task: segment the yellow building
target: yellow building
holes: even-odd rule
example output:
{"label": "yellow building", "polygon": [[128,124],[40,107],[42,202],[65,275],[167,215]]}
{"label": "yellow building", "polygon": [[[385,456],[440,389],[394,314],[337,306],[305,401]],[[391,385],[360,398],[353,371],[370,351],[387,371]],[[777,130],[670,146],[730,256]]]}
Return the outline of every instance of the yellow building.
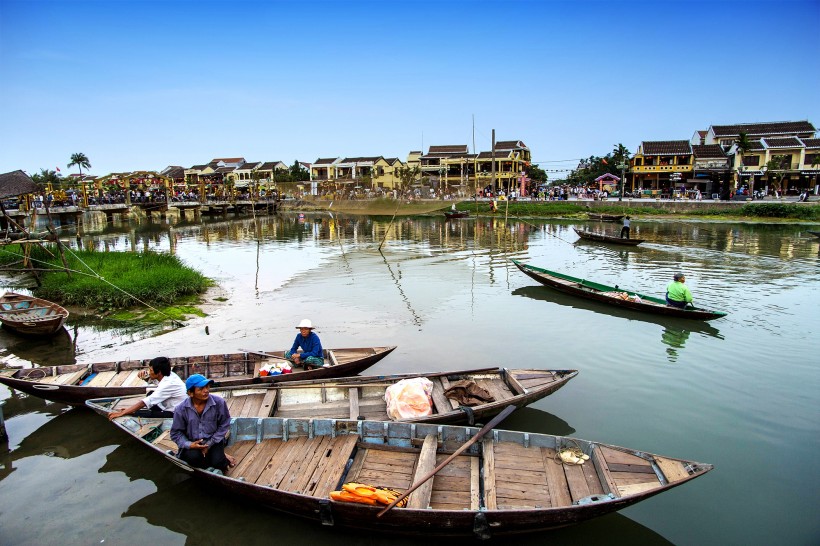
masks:
{"label": "yellow building", "polygon": [[631,179],[626,191],[645,190],[658,190],[665,195],[671,193],[673,189],[683,186],[689,186],[694,183],[694,167],[692,146],[688,140],[673,140],[669,141],[643,141],[639,146],[635,155],[630,161],[630,169]]}

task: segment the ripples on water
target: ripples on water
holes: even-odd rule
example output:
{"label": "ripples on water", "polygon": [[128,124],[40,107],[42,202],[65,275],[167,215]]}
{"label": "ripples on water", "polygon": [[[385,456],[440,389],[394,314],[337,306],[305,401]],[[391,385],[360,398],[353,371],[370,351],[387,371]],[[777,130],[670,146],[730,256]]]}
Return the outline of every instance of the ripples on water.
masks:
{"label": "ripples on water", "polygon": [[[807,543],[819,535],[814,511],[820,479],[807,455],[820,448],[816,325],[818,320],[817,280],[819,239],[806,237],[801,226],[633,220],[633,237],[647,239],[639,248],[625,248],[578,241],[572,227],[617,231],[615,224],[486,218],[446,222],[439,218],[388,218],[330,217],[326,214],[300,219],[294,215],[227,221],[140,226],[116,225],[80,238],[82,247],[113,251],[168,250],[219,282],[227,303],[208,301],[209,317],[189,319],[187,327],[163,333],[73,325],[64,339],[32,344],[0,331],[5,359],[15,363],[48,364],[232,351],[242,348],[280,349],[289,346],[300,318],[312,317],[326,346],[399,345],[399,349],[372,370],[394,373],[488,366],[576,368],[582,373],[564,389],[514,416],[504,425],[516,429],[578,436],[716,464],[712,474],[610,517],[547,535],[551,542],[570,544],[610,541],[652,543]],[[49,404],[12,396],[1,386],[0,395],[8,399],[10,461],[0,475],[0,530],[15,529],[10,543],[26,542],[26,529],[8,524],[18,511],[10,499],[23,498],[29,485],[20,475],[49,474],[49,491],[79,487],[69,476],[83,460],[83,483],[97,479],[100,496],[110,499],[127,487],[131,493],[109,514],[90,515],[74,500],[40,508],[87,524],[71,528],[84,543],[144,536],[163,543],[184,536],[189,541],[254,541],[269,534],[272,525],[294,542],[336,542],[341,535],[363,543],[371,540],[332,532],[220,498],[219,511],[243,527],[197,525],[199,510],[180,508],[189,497],[208,493],[144,466],[143,453],[87,414],[82,438],[64,433],[77,425]],[[509,259],[661,297],[675,272],[684,271],[697,304],[730,312],[728,317],[707,323],[649,316],[552,292],[521,274]],[[783,462],[776,454],[796,445],[803,449]],[[31,537],[54,538],[58,532],[51,527]],[[72,460],[55,474],[55,456]],[[772,505],[790,506],[789,514],[769,510]],[[520,538],[523,543],[541,543],[545,536]],[[26,473],[7,470],[25,463]]]}

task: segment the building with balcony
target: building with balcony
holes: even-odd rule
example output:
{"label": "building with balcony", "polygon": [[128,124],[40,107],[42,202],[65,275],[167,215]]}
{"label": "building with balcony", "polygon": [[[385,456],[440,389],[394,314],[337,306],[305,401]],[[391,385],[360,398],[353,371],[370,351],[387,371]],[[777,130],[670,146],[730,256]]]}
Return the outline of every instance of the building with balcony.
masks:
{"label": "building with balcony", "polygon": [[693,152],[691,143],[686,140],[671,140],[667,141],[643,141],[639,146],[635,155],[630,161],[630,167],[631,181],[625,185],[630,191],[641,190],[659,190],[663,194],[670,194],[674,188],[687,181],[691,184],[696,183],[693,176],[694,172]]}

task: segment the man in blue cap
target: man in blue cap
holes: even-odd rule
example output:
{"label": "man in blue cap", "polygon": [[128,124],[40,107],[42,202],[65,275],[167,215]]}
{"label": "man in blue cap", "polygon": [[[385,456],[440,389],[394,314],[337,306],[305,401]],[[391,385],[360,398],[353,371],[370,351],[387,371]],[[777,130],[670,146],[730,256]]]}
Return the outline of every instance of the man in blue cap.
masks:
{"label": "man in blue cap", "polygon": [[210,387],[215,383],[200,374],[192,374],[185,382],[188,398],[177,406],[174,411],[173,423],[170,436],[180,449],[178,457],[196,468],[214,469],[224,473],[236,462],[224,453],[225,440],[230,427],[230,416],[227,404],[223,398],[210,394]]}

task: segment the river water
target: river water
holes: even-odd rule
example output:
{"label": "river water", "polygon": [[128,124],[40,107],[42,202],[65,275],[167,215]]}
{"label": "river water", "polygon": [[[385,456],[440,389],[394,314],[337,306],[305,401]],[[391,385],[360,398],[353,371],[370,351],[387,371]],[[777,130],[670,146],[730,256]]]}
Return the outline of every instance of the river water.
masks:
{"label": "river water", "polygon": [[[420,372],[493,366],[579,369],[580,375],[560,391],[509,417],[501,428],[568,435],[714,464],[713,473],[617,513],[572,527],[516,539],[522,544],[773,544],[817,544],[820,540],[820,475],[812,460],[820,450],[820,359],[818,355],[820,240],[806,232],[818,226],[674,221],[632,221],[633,236],[647,241],[636,249],[578,242],[572,226],[616,230],[616,225],[571,221],[417,218],[332,217],[326,214],[194,223],[115,225],[81,237],[82,246],[115,251],[149,249],[172,252],[219,283],[219,289],[208,294],[207,317],[190,319],[185,327],[161,332],[90,324],[73,325],[65,336],[37,344],[0,331],[0,347],[7,364],[53,364],[288,348],[301,318],[312,318],[325,347],[397,345],[398,350],[371,369],[375,373]],[[291,544],[382,543],[385,538],[354,535],[263,510],[235,498],[215,496],[89,412],[29,398],[0,386],[9,441],[0,445],[0,542],[4,544]],[[728,311],[727,317],[707,323],[651,317],[558,294],[519,273],[511,258],[575,276],[661,296],[675,271],[684,271],[697,305]],[[400,537],[390,542],[416,544]]]}

